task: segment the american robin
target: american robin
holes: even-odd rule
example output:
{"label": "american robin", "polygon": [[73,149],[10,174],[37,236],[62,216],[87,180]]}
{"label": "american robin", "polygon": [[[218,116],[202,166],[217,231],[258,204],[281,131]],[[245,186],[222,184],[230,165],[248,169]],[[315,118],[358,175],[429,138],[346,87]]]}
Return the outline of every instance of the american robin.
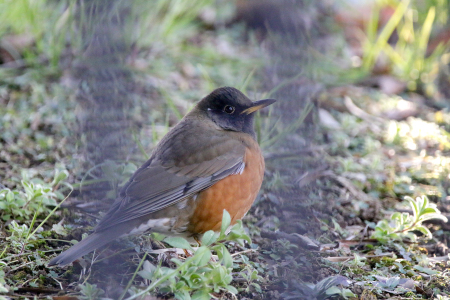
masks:
{"label": "american robin", "polygon": [[219,231],[221,227],[222,215],[225,208],[229,213],[233,224],[247,213],[255,199],[262,183],[264,172],[264,160],[257,142],[253,124],[254,112],[275,102],[272,98],[253,102],[240,91],[231,87],[223,87],[215,90],[199,102],[159,143],[153,152],[150,159],[139,168],[121,190],[118,198],[99,223],[91,235],[50,261],[48,265],[65,265],[119,237],[151,231],[159,232],[168,235],[181,235],[187,237],[196,237],[209,230]]}

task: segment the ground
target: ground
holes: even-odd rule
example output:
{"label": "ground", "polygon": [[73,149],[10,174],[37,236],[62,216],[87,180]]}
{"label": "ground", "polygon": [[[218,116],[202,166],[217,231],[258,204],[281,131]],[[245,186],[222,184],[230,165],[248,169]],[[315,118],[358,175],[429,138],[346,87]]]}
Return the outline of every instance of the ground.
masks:
{"label": "ground", "polygon": [[[447,94],[449,54],[438,42],[446,27],[443,15],[449,8],[430,1],[419,7],[404,1],[360,8],[371,17],[364,20],[324,1],[308,4],[300,1],[282,5],[267,0],[255,5],[253,1],[219,2],[196,0],[189,4],[182,1],[158,1],[156,6],[118,6],[117,13],[96,6],[103,27],[95,27],[97,21],[80,23],[84,9],[71,2],[37,4],[29,1],[0,10],[7,27],[0,27],[0,240],[0,298],[105,299],[208,299],[212,297],[226,299],[448,299],[450,288],[448,276],[448,254],[450,183],[450,118]],[[203,96],[218,86],[233,86],[245,92],[252,99],[275,98],[278,102],[255,118],[257,136],[266,160],[265,179],[260,194],[247,216],[229,233],[207,233],[202,239],[202,247],[194,248],[182,239],[171,239],[157,234],[121,239],[65,268],[45,267],[48,260],[90,231],[115,197],[118,189],[146,159],[158,140]],[[125,17],[135,20],[133,34],[102,39],[113,32],[126,33],[130,28],[118,26]],[[80,35],[92,43],[79,42]],[[193,253],[188,258],[181,248]]]}

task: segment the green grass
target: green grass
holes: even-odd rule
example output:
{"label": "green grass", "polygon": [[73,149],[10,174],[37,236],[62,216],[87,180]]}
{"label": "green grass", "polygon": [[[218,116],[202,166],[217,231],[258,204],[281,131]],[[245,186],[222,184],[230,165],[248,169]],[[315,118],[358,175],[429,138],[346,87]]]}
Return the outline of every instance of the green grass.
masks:
{"label": "green grass", "polygon": [[17,1],[0,1],[0,17],[3,21],[0,25],[0,37],[7,35],[15,36],[20,35],[28,37],[34,41],[35,47],[31,48],[25,48],[23,53],[26,63],[34,65],[39,65],[39,60],[48,59],[50,63],[49,66],[57,70],[62,52],[65,49],[67,36],[72,29],[69,25],[72,21],[75,6],[73,1],[66,0],[55,2],[47,0],[38,1],[22,0]]}
{"label": "green grass", "polygon": [[[423,90],[427,96],[433,96],[436,92],[434,83],[437,76],[440,65],[440,57],[447,52],[446,45],[442,44],[436,47],[432,53],[428,54],[427,51],[428,44],[434,28],[439,27],[438,23],[445,24],[447,19],[447,1],[428,1],[425,8],[421,7],[416,1],[405,0],[386,1],[395,8],[393,14],[383,28],[378,28],[380,8],[386,3],[382,1],[377,1],[367,28],[367,34],[363,49],[364,49],[362,68],[365,72],[370,72],[379,58],[383,56],[387,57],[388,63],[391,67],[394,75],[406,81],[409,90],[414,91],[419,90]],[[395,32],[398,36],[398,40],[392,45],[387,41]]]}

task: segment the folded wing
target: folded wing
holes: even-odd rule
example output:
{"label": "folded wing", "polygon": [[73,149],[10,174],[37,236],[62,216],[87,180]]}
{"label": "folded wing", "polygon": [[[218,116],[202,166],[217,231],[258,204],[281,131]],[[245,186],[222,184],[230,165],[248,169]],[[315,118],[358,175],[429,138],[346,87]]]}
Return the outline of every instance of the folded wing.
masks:
{"label": "folded wing", "polygon": [[[243,143],[224,134],[206,134],[196,135],[195,133],[206,129],[193,126],[185,127],[182,122],[169,133],[161,142],[150,159],[140,168],[136,172],[129,181],[122,189],[119,197],[95,229],[97,233],[117,224],[135,219],[160,210],[172,205],[209,187],[218,181],[230,175],[240,173],[244,167],[243,161],[245,152],[245,147]],[[198,127],[205,126],[200,123]]]}

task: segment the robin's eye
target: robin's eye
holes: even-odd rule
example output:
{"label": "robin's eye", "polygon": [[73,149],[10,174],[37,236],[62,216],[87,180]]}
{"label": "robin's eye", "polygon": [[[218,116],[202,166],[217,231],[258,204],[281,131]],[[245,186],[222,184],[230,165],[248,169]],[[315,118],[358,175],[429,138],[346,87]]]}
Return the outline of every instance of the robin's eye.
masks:
{"label": "robin's eye", "polygon": [[235,107],[230,105],[226,105],[223,110],[228,114],[230,114],[234,113],[235,109]]}

